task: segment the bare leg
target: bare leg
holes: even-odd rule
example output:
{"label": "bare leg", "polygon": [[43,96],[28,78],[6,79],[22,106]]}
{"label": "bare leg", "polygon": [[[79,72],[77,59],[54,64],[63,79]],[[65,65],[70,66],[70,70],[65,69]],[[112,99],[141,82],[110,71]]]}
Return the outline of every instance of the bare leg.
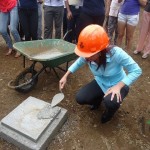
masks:
{"label": "bare leg", "polygon": [[135,26],[130,26],[132,25],[127,24],[127,32],[126,30],[127,38],[127,48],[126,48],[128,51],[132,49],[132,42],[135,29]]}
{"label": "bare leg", "polygon": [[126,25],[126,23],[118,21],[118,33],[117,46],[121,47],[122,45],[122,40],[124,36]]}

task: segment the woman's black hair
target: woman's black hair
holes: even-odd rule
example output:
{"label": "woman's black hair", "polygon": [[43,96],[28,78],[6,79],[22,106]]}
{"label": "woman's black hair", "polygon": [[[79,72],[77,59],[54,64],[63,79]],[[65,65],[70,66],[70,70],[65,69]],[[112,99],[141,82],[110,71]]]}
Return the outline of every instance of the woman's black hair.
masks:
{"label": "woman's black hair", "polygon": [[101,65],[104,67],[105,70],[106,66],[106,54],[109,53],[110,53],[111,56],[110,49],[111,49],[115,46],[113,45],[111,45],[109,46],[105,49],[99,52],[99,60],[97,64],[98,64],[98,66],[96,70],[98,70]]}
{"label": "woman's black hair", "polygon": [[106,57],[107,49],[105,49],[99,52],[99,60],[97,64],[98,64],[98,66],[96,70],[98,70],[101,65],[104,67],[105,70],[106,64]]}

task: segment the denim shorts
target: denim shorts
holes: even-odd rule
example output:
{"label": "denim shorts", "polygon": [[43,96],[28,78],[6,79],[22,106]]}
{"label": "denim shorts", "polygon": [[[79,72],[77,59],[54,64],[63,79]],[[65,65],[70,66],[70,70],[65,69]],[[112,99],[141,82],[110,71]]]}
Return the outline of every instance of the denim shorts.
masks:
{"label": "denim shorts", "polygon": [[138,24],[139,20],[139,14],[135,15],[127,15],[120,13],[118,15],[118,21],[123,22],[129,24],[127,25],[136,26]]}

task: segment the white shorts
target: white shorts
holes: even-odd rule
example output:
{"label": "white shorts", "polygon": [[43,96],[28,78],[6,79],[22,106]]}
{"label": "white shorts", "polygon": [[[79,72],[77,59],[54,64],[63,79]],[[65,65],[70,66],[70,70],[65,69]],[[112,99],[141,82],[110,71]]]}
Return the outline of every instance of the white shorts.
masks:
{"label": "white shorts", "polygon": [[138,24],[139,20],[139,14],[135,15],[127,15],[120,13],[118,15],[118,21],[126,23],[132,26],[136,26]]}

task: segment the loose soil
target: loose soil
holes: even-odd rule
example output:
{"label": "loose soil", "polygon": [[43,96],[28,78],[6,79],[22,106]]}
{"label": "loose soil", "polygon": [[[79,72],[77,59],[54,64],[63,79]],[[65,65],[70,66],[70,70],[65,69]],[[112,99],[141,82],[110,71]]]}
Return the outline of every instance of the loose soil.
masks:
{"label": "loose soil", "polygon": [[[68,119],[58,134],[50,144],[47,150],[150,150],[150,125],[147,124],[147,121],[150,120],[150,62],[150,57],[146,59],[142,59],[140,55],[136,55],[132,54],[137,42],[138,32],[138,28],[134,38],[133,49],[128,52],[135,60],[139,64],[143,71],[142,76],[131,86],[130,91],[128,95],[123,103],[121,107],[114,117],[113,120],[105,124],[100,124],[100,117],[103,111],[104,110],[102,106],[98,110],[94,111],[90,111],[89,106],[81,106],[76,103],[75,99],[75,95],[78,89],[93,79],[93,78],[87,66],[82,69],[78,70],[74,75],[70,77],[66,86],[64,90],[65,99],[58,105],[68,110]],[[18,58],[14,58],[14,54],[10,56],[5,56],[7,49],[6,45],[2,38],[0,37],[0,104],[0,120],[4,117],[9,113],[27,98],[31,96],[41,99],[47,102],[51,102],[53,96],[59,91],[58,86],[59,80],[53,72],[48,73],[44,72],[39,75],[39,80],[36,86],[33,90],[26,94],[19,93],[12,89],[8,88],[7,84],[11,80],[15,79],[18,74],[23,71],[23,61],[22,57]],[[18,150],[18,148],[2,139],[0,139],[0,150]],[[26,60],[26,68],[32,63],[28,60]],[[64,72],[57,70],[60,77],[63,76]],[[38,69],[41,67],[39,63],[36,68]]]}

